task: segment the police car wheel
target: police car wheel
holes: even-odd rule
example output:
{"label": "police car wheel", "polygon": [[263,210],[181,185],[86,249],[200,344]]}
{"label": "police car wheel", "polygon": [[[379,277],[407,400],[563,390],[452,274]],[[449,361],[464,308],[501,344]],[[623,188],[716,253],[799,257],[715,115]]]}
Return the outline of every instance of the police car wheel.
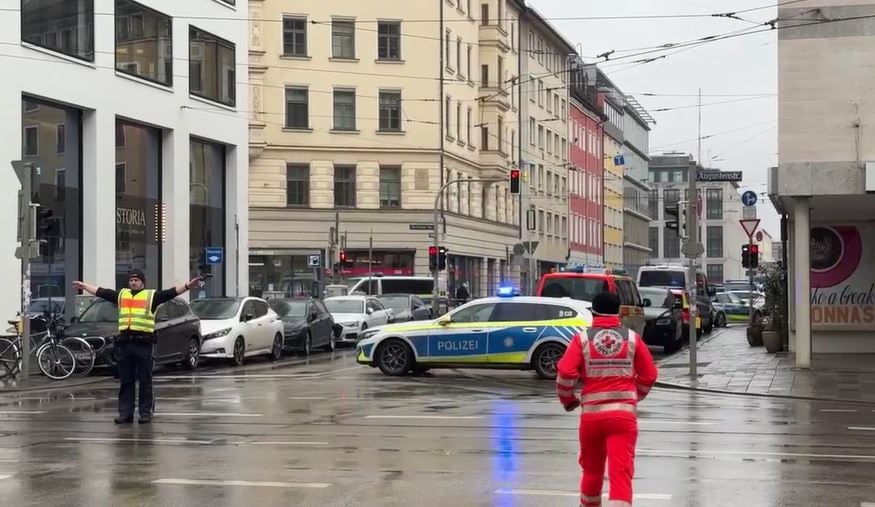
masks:
{"label": "police car wheel", "polygon": [[558,363],[565,351],[565,347],[556,343],[547,343],[539,347],[533,355],[532,364],[538,376],[544,379],[553,380],[557,377],[558,367]]}
{"label": "police car wheel", "polygon": [[382,343],[377,350],[375,355],[377,366],[385,375],[394,376],[400,376],[405,374],[414,367],[414,361],[413,354],[409,346],[401,340],[395,339],[391,339]]}

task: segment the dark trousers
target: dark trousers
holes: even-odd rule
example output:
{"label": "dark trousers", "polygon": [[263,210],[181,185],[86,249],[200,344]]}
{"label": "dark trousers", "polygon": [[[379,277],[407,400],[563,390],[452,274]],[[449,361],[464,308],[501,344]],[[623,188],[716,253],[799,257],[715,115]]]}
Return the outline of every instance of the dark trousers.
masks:
{"label": "dark trousers", "polygon": [[138,340],[134,340],[119,344],[120,350],[118,366],[120,382],[118,402],[119,417],[126,418],[134,417],[136,382],[139,381],[139,411],[140,417],[151,417],[154,411],[153,378],[154,357],[153,344]]}

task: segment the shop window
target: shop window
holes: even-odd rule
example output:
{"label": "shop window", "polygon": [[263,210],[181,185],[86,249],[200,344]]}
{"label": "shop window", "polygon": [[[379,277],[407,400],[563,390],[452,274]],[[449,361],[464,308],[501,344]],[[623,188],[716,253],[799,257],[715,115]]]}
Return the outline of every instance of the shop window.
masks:
{"label": "shop window", "polygon": [[[227,251],[225,238],[226,150],[224,145],[194,138],[190,139],[190,255],[189,268],[192,273],[200,273],[206,276],[205,286],[197,290],[196,297],[217,297],[224,296],[226,291],[226,281]],[[209,264],[206,259],[206,251],[208,249],[222,248],[226,258],[223,264]]]}

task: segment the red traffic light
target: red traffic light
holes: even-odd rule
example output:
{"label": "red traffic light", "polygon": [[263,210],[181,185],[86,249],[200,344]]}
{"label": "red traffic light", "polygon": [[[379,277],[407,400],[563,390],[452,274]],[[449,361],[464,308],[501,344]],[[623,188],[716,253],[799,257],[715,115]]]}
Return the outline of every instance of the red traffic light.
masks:
{"label": "red traffic light", "polygon": [[510,170],[510,180],[509,185],[511,194],[520,194],[520,169],[515,168]]}
{"label": "red traffic light", "polygon": [[432,256],[436,256],[438,253],[438,248],[433,246],[429,247],[429,255]]}
{"label": "red traffic light", "polygon": [[343,250],[342,249],[339,253],[339,259],[341,263],[346,263],[347,261],[347,252]]}
{"label": "red traffic light", "polygon": [[520,170],[518,169],[511,169],[510,174],[511,179],[513,179],[518,180],[520,177]]}
{"label": "red traffic light", "polygon": [[758,252],[758,245],[754,245],[756,244],[750,246],[750,253],[757,254]]}

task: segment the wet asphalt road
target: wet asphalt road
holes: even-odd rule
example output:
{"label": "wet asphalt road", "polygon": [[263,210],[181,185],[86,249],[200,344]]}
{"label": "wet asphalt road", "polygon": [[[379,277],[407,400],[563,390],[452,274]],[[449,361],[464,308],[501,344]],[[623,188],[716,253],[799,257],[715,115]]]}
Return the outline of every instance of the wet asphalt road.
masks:
{"label": "wet asphalt road", "polygon": [[[565,414],[555,400],[552,383],[538,380],[529,372],[474,370],[439,370],[422,377],[386,378],[377,370],[355,365],[350,350],[274,365],[259,361],[242,369],[213,368],[191,375],[169,371],[156,380],[158,414],[152,425],[114,426],[116,386],[112,380],[76,391],[2,396],[0,400],[0,505],[303,506],[577,506],[577,414]],[[875,406],[716,395],[658,389],[641,405],[638,456],[634,487],[637,506],[866,506],[875,499]]]}

